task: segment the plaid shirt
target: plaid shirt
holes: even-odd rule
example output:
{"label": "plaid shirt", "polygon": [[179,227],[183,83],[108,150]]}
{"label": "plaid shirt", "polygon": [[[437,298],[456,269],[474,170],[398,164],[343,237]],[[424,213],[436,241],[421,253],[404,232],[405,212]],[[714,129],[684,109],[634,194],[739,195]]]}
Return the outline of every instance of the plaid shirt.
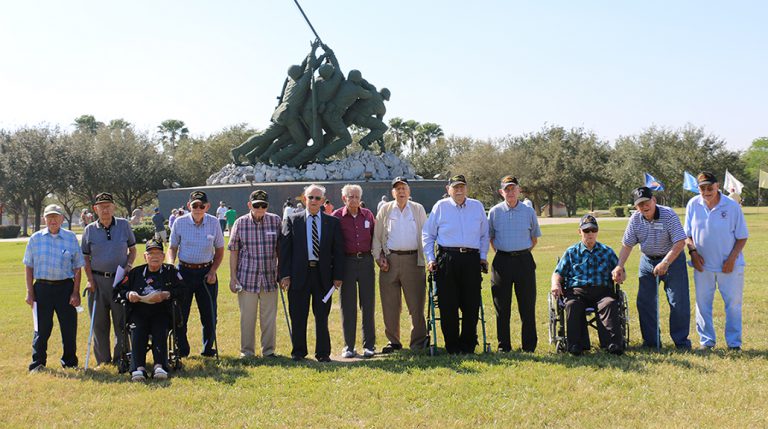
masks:
{"label": "plaid shirt", "polygon": [[57,235],[50,234],[48,228],[44,228],[32,235],[27,245],[23,260],[24,265],[34,269],[34,278],[46,280],[62,280],[74,278],[74,271],[84,266],[84,259],[75,234],[69,230],[61,229]]}
{"label": "plaid shirt", "polygon": [[618,263],[618,259],[614,251],[609,247],[601,243],[597,242],[591,251],[581,242],[573,245],[566,250],[554,271],[564,278],[564,287],[612,286],[613,282],[611,274],[612,270]]}
{"label": "plaid shirt", "polygon": [[281,220],[278,215],[267,212],[261,222],[255,222],[250,213],[236,219],[231,231],[228,249],[232,251],[239,251],[236,276],[238,282],[248,292],[257,293],[262,291],[267,292],[275,290],[277,286],[277,243],[281,227]]}

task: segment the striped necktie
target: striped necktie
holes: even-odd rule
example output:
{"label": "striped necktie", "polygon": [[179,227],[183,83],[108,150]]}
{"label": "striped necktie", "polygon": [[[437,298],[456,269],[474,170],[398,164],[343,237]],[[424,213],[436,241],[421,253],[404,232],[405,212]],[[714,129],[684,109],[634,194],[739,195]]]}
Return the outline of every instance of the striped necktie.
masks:
{"label": "striped necktie", "polygon": [[319,240],[319,236],[317,224],[317,215],[311,215],[312,219],[312,244],[313,256],[319,260],[319,249],[320,245]]}

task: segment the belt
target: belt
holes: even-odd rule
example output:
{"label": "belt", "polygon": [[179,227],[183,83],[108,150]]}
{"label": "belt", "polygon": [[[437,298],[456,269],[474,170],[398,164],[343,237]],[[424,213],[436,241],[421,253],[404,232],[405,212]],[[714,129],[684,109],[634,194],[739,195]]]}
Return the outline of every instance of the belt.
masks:
{"label": "belt", "polygon": [[525,250],[513,251],[503,251],[497,250],[496,253],[501,255],[514,256],[518,256],[525,255],[530,253],[530,249],[523,249]]}
{"label": "belt", "polygon": [[73,281],[73,279],[53,280],[39,279],[35,280],[40,283],[42,283],[56,285],[66,284]]}
{"label": "belt", "polygon": [[214,261],[206,262],[208,263],[197,264],[185,263],[187,262],[180,261],[180,265],[185,268],[190,269],[203,269],[212,266],[213,262]]}
{"label": "belt", "polygon": [[390,254],[391,253],[398,255],[412,255],[417,253],[419,251],[417,250],[390,250]]}
{"label": "belt", "polygon": [[474,248],[456,247],[449,247],[439,246],[438,250],[443,251],[453,252],[466,253],[474,253],[479,252],[479,250]]}
{"label": "belt", "polygon": [[665,254],[666,255],[655,256],[649,255],[645,255],[647,258],[652,259],[662,259],[667,255]]}
{"label": "belt", "polygon": [[353,257],[357,259],[361,259],[366,256],[370,256],[372,254],[369,252],[355,252],[353,253],[346,253],[346,256],[351,257]]}
{"label": "belt", "polygon": [[103,272],[95,270],[91,270],[92,273],[95,274],[100,275],[106,278],[111,278],[115,276],[115,273],[107,272]]}
{"label": "belt", "polygon": [[310,260],[309,262],[308,260],[308,267],[313,268],[317,267],[319,265],[319,261]]}

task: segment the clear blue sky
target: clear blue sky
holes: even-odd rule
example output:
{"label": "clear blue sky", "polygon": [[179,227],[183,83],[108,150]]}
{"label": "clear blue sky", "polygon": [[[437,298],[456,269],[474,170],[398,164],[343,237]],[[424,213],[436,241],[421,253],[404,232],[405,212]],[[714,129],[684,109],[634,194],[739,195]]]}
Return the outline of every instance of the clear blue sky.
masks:
{"label": "clear blue sky", "polygon": [[[576,1],[330,1],[302,0],[302,5],[326,44],[334,49],[345,71],[357,67],[372,84],[392,89],[387,115],[440,123],[447,134],[487,138],[536,131],[546,123],[590,128],[606,139],[637,133],[650,125],[677,127],[690,122],[724,138],[732,149],[746,149],[754,138],[768,135],[768,2],[754,1]],[[169,117],[184,120],[193,134],[207,134],[241,121],[260,128],[266,127],[288,66],[304,58],[313,37],[292,0],[256,1],[237,0],[147,1],[33,0],[4,2],[0,9],[0,129],[47,122],[67,126],[80,114],[92,114],[102,121],[122,117],[143,129],[152,129]]]}

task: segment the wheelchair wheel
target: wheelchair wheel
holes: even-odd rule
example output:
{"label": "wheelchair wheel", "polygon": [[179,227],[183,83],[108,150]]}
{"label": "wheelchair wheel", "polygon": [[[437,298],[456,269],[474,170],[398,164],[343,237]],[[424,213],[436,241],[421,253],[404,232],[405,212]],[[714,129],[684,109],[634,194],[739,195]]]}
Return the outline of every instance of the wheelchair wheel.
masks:
{"label": "wheelchair wheel", "polygon": [[549,293],[548,297],[549,317],[549,343],[555,345],[555,353],[565,353],[567,350],[567,342],[564,330],[564,318],[557,299]]}
{"label": "wheelchair wheel", "polygon": [[629,347],[630,339],[630,324],[628,300],[627,294],[622,290],[620,293],[621,301],[620,315],[622,324],[622,328],[624,341],[624,346],[625,350]]}

